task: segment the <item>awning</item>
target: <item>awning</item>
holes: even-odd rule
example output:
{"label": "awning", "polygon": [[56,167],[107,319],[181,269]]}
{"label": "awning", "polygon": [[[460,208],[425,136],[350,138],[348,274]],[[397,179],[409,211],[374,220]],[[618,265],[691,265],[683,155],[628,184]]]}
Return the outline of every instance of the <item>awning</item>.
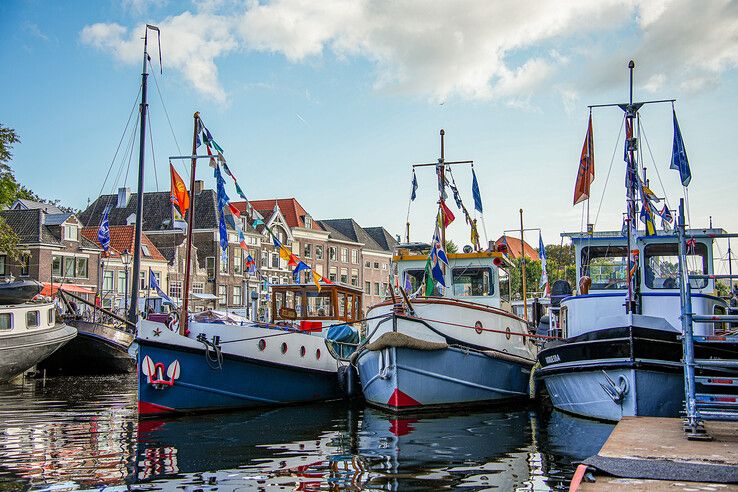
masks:
{"label": "awning", "polygon": [[53,288],[51,283],[45,282],[43,284],[43,288],[40,294],[43,296],[49,297],[55,295],[60,288],[64,291],[76,294],[88,294],[95,295],[95,291],[87,287],[80,286],[72,284],[53,284]]}
{"label": "awning", "polygon": [[203,300],[216,300],[217,296],[207,293],[191,293],[191,298],[193,298]]}

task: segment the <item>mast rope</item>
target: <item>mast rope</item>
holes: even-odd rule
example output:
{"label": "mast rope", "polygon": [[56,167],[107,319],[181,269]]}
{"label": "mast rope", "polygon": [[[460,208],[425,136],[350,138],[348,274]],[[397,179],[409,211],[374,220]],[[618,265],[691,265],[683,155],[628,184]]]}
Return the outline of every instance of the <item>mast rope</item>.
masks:
{"label": "mast rope", "polygon": [[622,120],[617,139],[614,147],[613,152],[609,166],[608,171],[598,207],[595,217],[594,225],[597,224],[602,205],[604,199],[604,195],[608,184],[611,173],[612,168],[618,147],[620,143],[620,137],[622,133],[625,122],[625,115]]}
{"label": "mast rope", "polygon": [[[160,101],[174,141],[178,151],[181,156],[182,152],[175,133],[168,111],[159,87],[158,80],[153,70],[152,74]],[[182,167],[183,167],[186,174],[187,178],[189,178],[189,167],[182,163]]]}
{"label": "mast rope", "polygon": [[152,130],[151,115],[151,111],[148,111],[147,113],[149,137],[149,141],[151,149],[151,153],[152,159],[155,182],[156,189],[157,193],[160,190],[158,180],[157,168],[154,147]]}
{"label": "mast rope", "polygon": [[655,169],[661,187],[664,194],[664,201],[667,207],[667,208],[671,209],[668,198],[657,164],[653,155],[651,147],[644,129],[642,129],[643,139],[647,147]]}

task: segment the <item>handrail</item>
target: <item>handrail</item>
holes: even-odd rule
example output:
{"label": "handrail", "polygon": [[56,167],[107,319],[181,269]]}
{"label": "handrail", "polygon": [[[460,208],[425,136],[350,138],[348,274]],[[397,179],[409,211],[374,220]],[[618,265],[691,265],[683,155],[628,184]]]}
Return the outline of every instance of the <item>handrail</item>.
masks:
{"label": "handrail", "polygon": [[58,292],[63,296],[68,295],[73,298],[95,309],[100,311],[109,316],[123,323],[134,330],[136,329],[136,325],[128,320],[106,309],[96,305],[70,292],[64,290],[60,288]]}

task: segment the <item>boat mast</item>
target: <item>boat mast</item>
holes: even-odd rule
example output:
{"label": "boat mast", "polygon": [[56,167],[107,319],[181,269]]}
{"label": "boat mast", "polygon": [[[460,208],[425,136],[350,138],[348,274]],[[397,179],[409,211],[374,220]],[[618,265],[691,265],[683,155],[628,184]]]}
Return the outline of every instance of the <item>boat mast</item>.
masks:
{"label": "boat mast", "polygon": [[140,114],[141,124],[140,124],[138,181],[137,190],[137,200],[135,226],[133,266],[133,278],[131,296],[131,302],[128,314],[128,320],[135,325],[137,321],[138,313],[138,302],[141,266],[141,244],[142,228],[144,181],[145,151],[145,144],[147,113],[148,104],[147,103],[147,65],[149,58],[147,51],[147,37],[149,29],[159,32],[158,27],[147,24],[145,29],[144,44],[142,79],[142,92],[140,108]]}
{"label": "boat mast", "polygon": [[[439,186],[439,206],[442,211],[445,204],[444,192],[445,194],[445,166],[444,162],[445,158],[444,145],[444,139],[445,133],[444,129],[440,129],[440,157],[437,166],[437,171]],[[441,211],[440,236],[441,246],[445,251],[446,245],[446,231],[445,218]],[[445,266],[441,264],[442,271],[445,275]]]}
{"label": "boat mast", "polygon": [[630,134],[626,129],[626,138],[628,153],[628,160],[626,172],[627,176],[626,182],[627,184],[627,242],[628,246],[627,257],[627,277],[628,295],[626,303],[626,313],[635,313],[636,301],[634,297],[633,278],[631,278],[632,264],[632,253],[635,248],[633,233],[633,228],[637,226],[635,214],[636,204],[636,192],[637,170],[635,161],[636,137],[633,136],[635,131],[634,122],[637,111],[633,104],[633,71],[636,64],[631,60],[628,66],[630,74],[629,79],[629,102],[625,110],[627,119],[626,128],[630,127]]}
{"label": "boat mast", "polygon": [[198,131],[200,127],[199,112],[195,112],[193,116],[194,122],[191,165],[190,176],[190,201],[189,212],[187,218],[187,233],[186,238],[185,273],[182,294],[183,298],[182,305],[182,312],[180,317],[179,328],[180,335],[185,335],[187,331],[188,315],[189,293],[191,270],[192,241],[195,210],[195,202],[196,198],[195,187],[196,165],[197,159],[196,155],[197,147]]}

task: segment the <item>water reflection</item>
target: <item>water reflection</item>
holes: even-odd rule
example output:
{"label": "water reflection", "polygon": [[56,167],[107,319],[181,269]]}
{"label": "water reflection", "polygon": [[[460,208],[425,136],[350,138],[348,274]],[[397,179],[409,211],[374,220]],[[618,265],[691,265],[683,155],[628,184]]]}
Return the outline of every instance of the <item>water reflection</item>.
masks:
{"label": "water reflection", "polygon": [[614,426],[574,418],[558,412],[542,416],[534,411],[515,409],[445,415],[392,416],[370,408],[350,407],[342,402],[137,423],[135,412],[135,383],[129,377],[51,379],[44,388],[39,382],[0,387],[0,490],[6,485],[35,488],[58,485],[83,488],[106,486],[148,490],[180,487],[222,491],[246,488],[308,490],[411,490],[416,489],[529,490],[566,489],[576,462],[597,452]]}

